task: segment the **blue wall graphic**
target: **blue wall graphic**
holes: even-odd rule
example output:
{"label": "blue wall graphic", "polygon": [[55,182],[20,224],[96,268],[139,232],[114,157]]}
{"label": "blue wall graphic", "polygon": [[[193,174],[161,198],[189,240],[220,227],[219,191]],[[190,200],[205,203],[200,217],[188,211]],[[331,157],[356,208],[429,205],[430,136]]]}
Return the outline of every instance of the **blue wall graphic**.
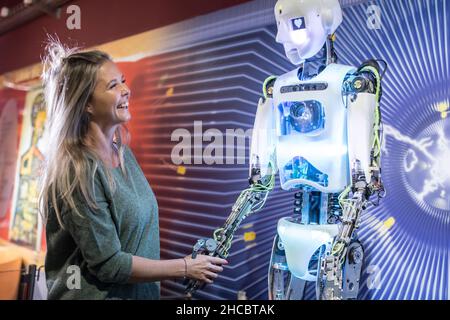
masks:
{"label": "blue wall graphic", "polygon": [[[343,23],[338,33],[337,49],[342,63],[356,63],[368,57],[381,58],[388,62],[389,68],[383,80],[384,91],[381,105],[384,123],[383,178],[388,193],[380,206],[369,210],[364,217],[364,223],[359,233],[366,247],[367,258],[364,273],[362,299],[449,299],[449,274],[450,194],[450,126],[449,99],[450,95],[449,62],[449,35],[450,9],[448,1],[443,0],[403,1],[377,1],[346,8]],[[381,29],[376,30],[365,27],[367,19],[366,10],[370,4],[378,5],[381,13]]]}

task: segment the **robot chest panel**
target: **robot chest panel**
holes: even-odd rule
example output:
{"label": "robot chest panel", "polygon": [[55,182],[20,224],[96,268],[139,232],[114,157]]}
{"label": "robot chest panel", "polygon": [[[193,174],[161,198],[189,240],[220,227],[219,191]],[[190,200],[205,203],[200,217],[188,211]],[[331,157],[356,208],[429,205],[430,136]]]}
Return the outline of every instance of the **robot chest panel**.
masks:
{"label": "robot chest panel", "polygon": [[340,189],[347,184],[347,158],[346,109],[342,101],[342,97],[327,89],[310,92],[290,92],[280,93],[275,100],[276,127],[277,133],[277,159],[279,167],[282,187],[289,189],[303,185],[311,186],[324,192],[333,192]]}
{"label": "robot chest panel", "polygon": [[341,96],[332,93],[327,90],[319,92],[297,92],[281,93],[274,101],[276,120],[276,128],[278,137],[292,136],[298,139],[302,137],[316,141],[333,139],[333,136],[338,135],[345,130],[346,116],[346,109]]}

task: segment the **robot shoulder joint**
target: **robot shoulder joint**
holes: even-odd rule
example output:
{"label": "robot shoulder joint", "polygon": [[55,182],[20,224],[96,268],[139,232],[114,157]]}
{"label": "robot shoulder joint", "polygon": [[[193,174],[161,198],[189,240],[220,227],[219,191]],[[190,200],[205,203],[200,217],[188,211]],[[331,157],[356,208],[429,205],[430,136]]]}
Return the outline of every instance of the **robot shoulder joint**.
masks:
{"label": "robot shoulder joint", "polygon": [[273,90],[275,82],[277,78],[276,76],[270,76],[264,81],[263,86],[263,91],[264,99],[271,98],[273,97]]}

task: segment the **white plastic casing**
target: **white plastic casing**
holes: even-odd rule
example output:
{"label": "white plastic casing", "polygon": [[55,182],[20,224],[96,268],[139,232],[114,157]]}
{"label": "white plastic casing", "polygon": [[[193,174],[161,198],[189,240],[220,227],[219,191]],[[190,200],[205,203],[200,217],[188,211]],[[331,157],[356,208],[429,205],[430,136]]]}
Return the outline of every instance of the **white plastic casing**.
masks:
{"label": "white plastic casing", "polygon": [[376,101],[376,95],[369,93],[359,93],[353,102],[349,97],[348,106],[348,149],[350,166],[352,167],[356,160],[360,161],[361,168],[364,170],[367,183],[369,183],[371,178],[370,173],[370,154],[372,149],[374,116],[375,115]]}
{"label": "white plastic casing", "polygon": [[[310,186],[322,192],[331,193],[342,191],[349,183],[348,147],[347,142],[347,110],[343,100],[342,93],[343,82],[346,74],[355,70],[352,66],[330,64],[316,77],[307,81],[300,81],[297,77],[297,69],[278,77],[274,87],[274,97],[273,101],[277,133],[276,150],[276,158],[281,181],[281,187],[287,191],[300,185]],[[324,128],[319,133],[312,135],[294,132],[288,135],[280,135],[280,116],[278,106],[282,103],[288,101],[307,101],[309,100],[318,101],[324,107],[325,121]],[[328,185],[324,186],[306,179],[287,179],[284,166],[295,157],[303,157],[316,168],[328,176]],[[281,87],[309,83],[327,83],[326,90],[305,91],[281,93]]]}

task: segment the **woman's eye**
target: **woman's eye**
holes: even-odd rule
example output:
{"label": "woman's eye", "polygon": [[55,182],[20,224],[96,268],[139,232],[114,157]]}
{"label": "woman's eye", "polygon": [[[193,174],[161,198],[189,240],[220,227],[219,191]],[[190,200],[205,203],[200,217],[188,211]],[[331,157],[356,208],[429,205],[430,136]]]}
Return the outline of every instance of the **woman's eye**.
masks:
{"label": "woman's eye", "polygon": [[[112,83],[109,87],[109,89],[111,89],[115,88],[118,84],[118,82],[116,82]],[[126,79],[124,79],[120,81],[122,82],[120,83],[124,84],[126,83]]]}

